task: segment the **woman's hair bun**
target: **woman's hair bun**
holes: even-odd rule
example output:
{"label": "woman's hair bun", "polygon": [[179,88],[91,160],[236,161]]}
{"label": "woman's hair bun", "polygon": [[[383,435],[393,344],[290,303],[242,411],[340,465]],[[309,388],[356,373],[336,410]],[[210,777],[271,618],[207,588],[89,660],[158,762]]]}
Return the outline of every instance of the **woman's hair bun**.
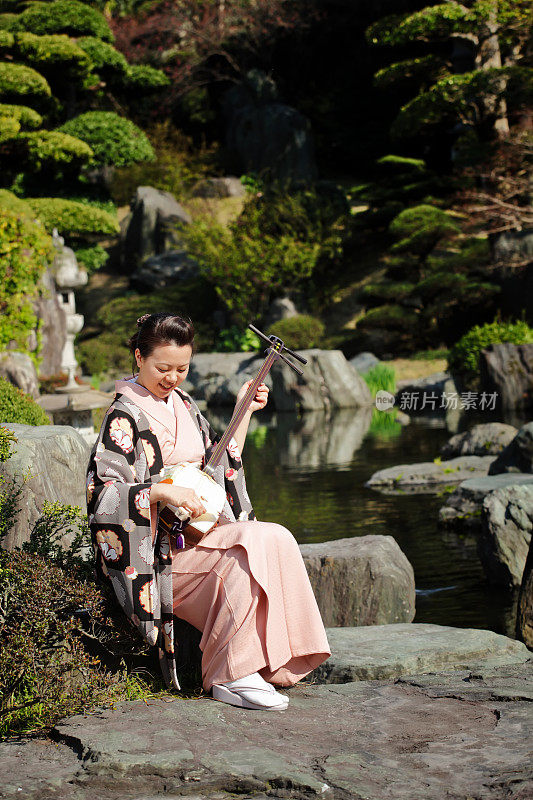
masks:
{"label": "woman's hair bun", "polygon": [[143,323],[152,315],[147,313],[138,318],[136,322],[138,327],[140,327],[144,324]]}

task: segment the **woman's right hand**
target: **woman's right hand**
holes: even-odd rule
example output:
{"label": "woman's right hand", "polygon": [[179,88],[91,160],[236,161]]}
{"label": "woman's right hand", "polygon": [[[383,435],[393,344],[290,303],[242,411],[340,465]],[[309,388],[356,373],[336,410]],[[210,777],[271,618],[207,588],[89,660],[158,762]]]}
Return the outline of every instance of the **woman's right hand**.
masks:
{"label": "woman's right hand", "polygon": [[191,514],[191,518],[195,518],[206,513],[206,509],[199,497],[193,489],[182,487],[172,484],[162,482],[152,486],[150,492],[150,503],[161,502],[173,506],[183,508]]}

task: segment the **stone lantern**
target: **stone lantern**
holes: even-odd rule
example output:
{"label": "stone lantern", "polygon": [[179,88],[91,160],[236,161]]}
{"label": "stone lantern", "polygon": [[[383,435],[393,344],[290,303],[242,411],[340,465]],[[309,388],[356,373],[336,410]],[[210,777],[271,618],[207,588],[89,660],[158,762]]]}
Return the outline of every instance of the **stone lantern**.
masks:
{"label": "stone lantern", "polygon": [[53,235],[53,244],[57,251],[53,265],[54,277],[60,306],[65,314],[66,320],[66,339],[63,349],[61,361],[61,369],[66,373],[68,378],[66,386],[61,387],[61,391],[68,392],[76,391],[78,387],[75,381],[76,372],[78,365],[74,351],[74,337],[83,327],[84,317],[76,312],[74,290],[86,284],[88,279],[87,272],[79,267],[74,251],[64,245],[64,239],[58,235],[58,231],[54,228]]}

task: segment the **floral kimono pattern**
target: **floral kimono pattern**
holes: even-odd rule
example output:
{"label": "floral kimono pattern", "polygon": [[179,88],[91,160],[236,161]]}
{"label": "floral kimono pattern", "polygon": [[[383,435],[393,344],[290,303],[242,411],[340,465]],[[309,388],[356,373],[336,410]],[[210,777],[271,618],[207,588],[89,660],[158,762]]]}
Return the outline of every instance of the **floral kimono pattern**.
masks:
{"label": "floral kimono pattern", "polygon": [[[159,444],[144,412],[125,394],[117,394],[107,412],[90,457],[87,473],[87,507],[97,572],[101,579],[110,581],[120,606],[147,642],[158,647],[162,671],[167,687],[180,688],[177,675],[173,609],[172,560],[168,535],[159,529],[153,542],[151,512],[149,495],[151,485],[161,480],[164,466]],[[215,471],[214,479],[225,489],[227,498],[223,513],[230,521],[256,519],[246,489],[244,472],[239,452],[231,443]],[[219,438],[188,394],[177,389],[202,437],[206,451],[205,464]]]}

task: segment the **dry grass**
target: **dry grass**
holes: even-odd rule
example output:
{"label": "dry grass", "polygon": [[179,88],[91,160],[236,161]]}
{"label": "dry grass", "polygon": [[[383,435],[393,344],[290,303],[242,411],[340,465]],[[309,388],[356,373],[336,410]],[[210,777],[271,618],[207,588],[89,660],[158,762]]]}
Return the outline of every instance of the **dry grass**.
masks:
{"label": "dry grass", "polygon": [[447,362],[446,358],[440,358],[419,360],[406,358],[397,358],[384,363],[394,368],[396,375],[396,380],[411,380],[425,377],[437,372],[446,372]]}

